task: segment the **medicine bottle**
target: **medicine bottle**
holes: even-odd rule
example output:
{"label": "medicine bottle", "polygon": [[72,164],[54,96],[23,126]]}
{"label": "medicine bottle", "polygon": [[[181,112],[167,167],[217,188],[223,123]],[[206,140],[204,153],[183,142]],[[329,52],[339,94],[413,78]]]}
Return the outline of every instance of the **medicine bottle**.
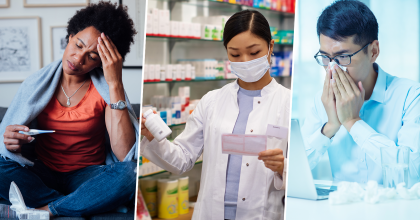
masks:
{"label": "medicine bottle", "polygon": [[168,136],[172,133],[172,131],[167,125],[158,115],[153,113],[153,110],[150,109],[144,113],[143,116],[146,120],[145,125],[146,127],[151,133],[158,142],[159,142]]}

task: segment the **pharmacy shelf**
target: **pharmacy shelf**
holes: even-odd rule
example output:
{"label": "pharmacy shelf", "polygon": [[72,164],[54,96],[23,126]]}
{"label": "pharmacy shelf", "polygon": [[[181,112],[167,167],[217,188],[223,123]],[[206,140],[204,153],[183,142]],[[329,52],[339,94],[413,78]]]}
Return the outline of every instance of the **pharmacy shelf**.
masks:
{"label": "pharmacy shelf", "polygon": [[274,10],[266,8],[256,7],[245,5],[231,3],[227,2],[212,0],[151,0],[153,1],[168,2],[172,4],[179,3],[186,5],[191,5],[199,7],[212,8],[217,8],[218,10],[225,11],[240,11],[248,9],[253,10],[251,9],[256,10],[267,11],[267,12],[279,14],[283,16],[288,16],[292,17],[296,14],[294,13],[286,12]]}
{"label": "pharmacy shelf", "polygon": [[[137,177],[140,179],[142,178],[154,176],[162,173],[169,172],[166,170],[161,170],[161,171],[150,173],[148,173],[148,174]],[[195,165],[200,164],[204,161],[201,160],[200,161],[196,161]],[[141,164],[140,167],[138,168],[141,168]]]}
{"label": "pharmacy shelf", "polygon": [[[262,13],[269,21],[273,21],[272,26],[284,31],[293,29],[294,24],[294,13],[289,13],[262,8],[257,8],[249,6],[214,0],[148,0],[155,8],[170,10],[170,18],[177,20],[182,20],[177,13],[188,13],[196,11],[197,15],[205,16],[214,15],[231,15],[236,12],[248,9],[254,9]],[[196,58],[192,52],[197,52],[194,50],[202,50],[203,47],[216,48],[210,52],[208,58],[214,57],[220,60],[226,59],[226,52],[223,46],[223,41],[219,40],[193,38],[189,37],[179,37],[161,36],[146,34],[146,47],[149,45],[162,45],[165,53],[163,56],[155,58],[154,64],[162,62],[161,57],[163,58],[163,63],[177,63],[177,60]],[[164,92],[166,96],[172,96],[173,90],[179,86],[191,86],[192,90],[191,93],[194,93],[194,89],[199,90],[201,94],[203,89],[209,90],[218,89],[224,85],[232,82],[237,79],[219,79],[205,79],[195,80],[144,82],[145,90],[144,88],[145,98],[152,91]],[[283,43],[277,42],[275,47],[275,51],[291,51],[294,43]],[[280,76],[275,78],[277,82],[289,88],[291,87],[291,76]],[[171,129],[176,130],[182,130],[185,125],[182,124],[178,125],[170,125]],[[184,49],[193,50],[191,53],[184,54]],[[218,56],[212,55],[220,50],[222,54]],[[165,89],[161,90],[158,85],[164,85]],[[204,52],[200,52],[200,57],[206,57],[201,55]],[[193,82],[199,83],[194,86]],[[147,61],[152,65],[152,61]]]}
{"label": "pharmacy shelf", "polygon": [[222,40],[205,39],[198,38],[184,37],[178,37],[158,36],[154,35],[146,34],[147,39],[167,39],[180,41],[189,40],[203,41],[214,42],[222,42]]}
{"label": "pharmacy shelf", "polygon": [[235,78],[233,79],[201,79],[189,80],[173,81],[164,81],[148,82],[144,82],[144,84],[153,84],[170,83],[174,83],[191,82],[203,82],[218,81],[235,80],[237,79]]}
{"label": "pharmacy shelf", "polygon": [[296,14],[294,13],[286,12],[274,10],[266,8],[256,7],[244,5],[231,3],[227,2],[223,2],[219,1],[210,0],[210,2],[215,2],[219,4],[220,5],[233,5],[242,7],[242,10],[249,9],[254,9],[267,11],[275,13],[277,13],[281,14],[285,16],[293,16]]}
{"label": "pharmacy shelf", "polygon": [[180,124],[175,124],[167,126],[169,127],[172,128],[170,127],[175,127],[179,126],[186,125],[186,123],[182,123]]}
{"label": "pharmacy shelf", "polygon": [[[182,37],[174,37],[158,36],[147,34],[146,37],[146,39],[156,39],[161,40],[178,41],[197,41],[212,42],[216,42],[220,43],[223,41],[221,40],[203,39],[196,38]],[[293,43],[285,43],[275,42],[276,45],[287,46],[293,46]]]}
{"label": "pharmacy shelf", "polygon": [[[164,81],[148,82],[144,82],[145,85],[152,84],[156,84],[173,83],[179,83],[192,82],[190,83],[197,82],[206,82],[217,81],[221,81],[236,80],[236,78],[230,79],[225,79],[219,78],[221,79],[202,79],[190,80],[172,81]],[[289,78],[292,76],[275,76],[272,78]]]}

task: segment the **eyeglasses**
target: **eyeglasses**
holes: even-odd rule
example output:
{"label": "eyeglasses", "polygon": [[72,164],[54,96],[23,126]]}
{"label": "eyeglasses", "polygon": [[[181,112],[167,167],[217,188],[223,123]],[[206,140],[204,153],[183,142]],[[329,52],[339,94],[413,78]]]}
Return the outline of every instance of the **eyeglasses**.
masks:
{"label": "eyeglasses", "polygon": [[370,43],[367,44],[359,50],[352,54],[341,54],[331,58],[325,55],[319,54],[320,52],[318,51],[314,56],[314,57],[319,65],[324,66],[328,66],[329,62],[333,61],[333,60],[338,64],[343,66],[348,65],[351,63],[351,57],[355,55],[362,50],[367,47]]}

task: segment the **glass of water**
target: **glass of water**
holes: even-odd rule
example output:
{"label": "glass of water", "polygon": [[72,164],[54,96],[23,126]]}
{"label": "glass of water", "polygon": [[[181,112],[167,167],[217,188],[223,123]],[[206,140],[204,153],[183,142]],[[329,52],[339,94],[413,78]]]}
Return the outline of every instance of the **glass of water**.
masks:
{"label": "glass of water", "polygon": [[404,182],[406,187],[408,186],[408,169],[409,161],[410,147],[399,147],[395,148],[389,147],[381,147],[380,150],[381,154],[381,158],[383,177],[383,186],[387,188],[394,188],[400,183]]}

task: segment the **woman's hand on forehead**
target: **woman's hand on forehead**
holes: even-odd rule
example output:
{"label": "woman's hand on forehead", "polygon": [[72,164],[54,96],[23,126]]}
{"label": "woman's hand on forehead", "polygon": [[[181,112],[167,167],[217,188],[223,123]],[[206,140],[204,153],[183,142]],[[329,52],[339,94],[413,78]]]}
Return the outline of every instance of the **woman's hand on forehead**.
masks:
{"label": "woman's hand on forehead", "polygon": [[102,32],[101,35],[98,39],[98,43],[97,47],[99,54],[101,58],[104,75],[108,85],[122,83],[122,68],[123,60],[121,56],[113,42]]}

